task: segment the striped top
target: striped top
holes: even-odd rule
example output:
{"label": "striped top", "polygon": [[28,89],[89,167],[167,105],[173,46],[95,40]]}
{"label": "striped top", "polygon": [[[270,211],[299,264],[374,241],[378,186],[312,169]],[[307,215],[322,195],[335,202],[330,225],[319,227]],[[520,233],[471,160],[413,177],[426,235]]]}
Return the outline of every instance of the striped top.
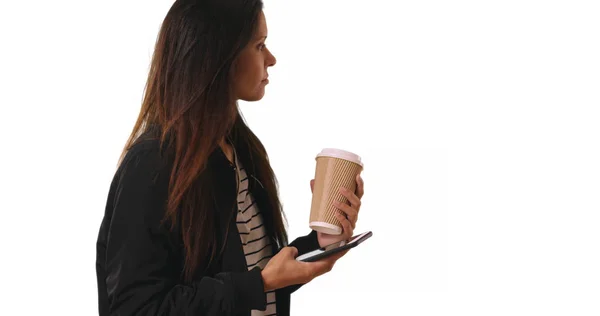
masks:
{"label": "striped top", "polygon": [[[238,201],[237,225],[244,251],[248,270],[255,268],[257,266],[263,270],[269,260],[273,255],[273,250],[265,229],[262,216],[258,208],[255,204],[254,198],[248,189],[248,184],[249,180],[244,168],[235,154],[235,160],[238,183],[238,192],[237,203]],[[267,301],[267,307],[265,311],[251,310],[251,316],[259,316],[276,315],[276,302],[275,291],[267,292],[266,303]]]}

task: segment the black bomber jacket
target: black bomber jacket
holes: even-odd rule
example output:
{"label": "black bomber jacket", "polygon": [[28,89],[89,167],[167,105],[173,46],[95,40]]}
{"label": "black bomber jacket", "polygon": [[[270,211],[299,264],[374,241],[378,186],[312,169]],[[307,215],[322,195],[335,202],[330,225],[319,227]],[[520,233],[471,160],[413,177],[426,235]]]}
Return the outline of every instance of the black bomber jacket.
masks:
{"label": "black bomber jacket", "polygon": [[[173,164],[161,151],[158,140],[150,138],[139,142],[130,149],[115,174],[110,187],[104,215],[98,235],[96,267],[100,316],[117,315],[129,316],[138,315],[250,315],[250,309],[266,310],[266,297],[260,268],[255,268],[248,272],[241,242],[235,222],[235,216],[222,216],[230,213],[237,197],[235,171],[221,150],[217,148],[210,156],[207,167],[214,175],[216,190],[214,209],[205,211],[216,212],[218,220],[218,244],[224,246],[224,252],[216,258],[206,271],[190,282],[183,282],[182,277],[184,254],[180,234],[171,231],[160,223],[164,216],[170,172]],[[298,285],[276,290],[277,315],[290,315],[290,295],[302,285]],[[300,255],[319,247],[316,232],[312,231],[307,235],[296,239],[289,245],[296,247]],[[266,193],[260,185],[251,185],[250,189],[260,210],[269,207],[266,198]]]}

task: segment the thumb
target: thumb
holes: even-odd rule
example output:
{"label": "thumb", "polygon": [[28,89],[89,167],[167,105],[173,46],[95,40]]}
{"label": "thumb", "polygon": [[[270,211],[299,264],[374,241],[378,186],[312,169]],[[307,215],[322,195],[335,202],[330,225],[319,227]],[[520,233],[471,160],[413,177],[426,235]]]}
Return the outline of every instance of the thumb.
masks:
{"label": "thumb", "polygon": [[285,255],[292,258],[296,258],[298,254],[298,252],[297,248],[293,247],[286,247],[282,250],[285,251]]}

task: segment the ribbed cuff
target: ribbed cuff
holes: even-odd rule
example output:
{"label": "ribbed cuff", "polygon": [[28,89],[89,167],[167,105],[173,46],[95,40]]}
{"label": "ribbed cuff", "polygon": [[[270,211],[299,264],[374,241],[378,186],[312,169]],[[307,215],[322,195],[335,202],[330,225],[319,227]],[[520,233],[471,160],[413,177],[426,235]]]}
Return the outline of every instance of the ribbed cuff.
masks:
{"label": "ribbed cuff", "polygon": [[298,256],[302,255],[310,251],[320,248],[318,241],[317,232],[313,230],[307,235],[303,236],[296,239],[288,245],[294,247],[298,249]]}
{"label": "ribbed cuff", "polygon": [[266,294],[264,291],[264,285],[260,267],[256,267],[247,272],[233,274],[231,277],[234,285],[235,295],[237,299],[237,306],[244,306],[250,309],[255,309],[263,311],[266,310]]}
{"label": "ribbed cuff", "polygon": [[312,230],[311,233],[310,232],[308,236],[309,242],[309,248],[314,250],[320,248],[320,246],[318,240],[318,236],[316,231]]}

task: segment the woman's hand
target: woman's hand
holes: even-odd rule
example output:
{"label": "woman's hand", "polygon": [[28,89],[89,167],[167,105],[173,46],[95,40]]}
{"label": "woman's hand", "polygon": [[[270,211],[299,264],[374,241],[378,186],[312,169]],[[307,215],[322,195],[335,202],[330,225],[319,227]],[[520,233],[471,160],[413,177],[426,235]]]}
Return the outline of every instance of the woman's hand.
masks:
{"label": "woman's hand", "polygon": [[307,283],[319,276],[330,271],[333,267],[336,261],[345,254],[348,250],[338,253],[314,262],[301,262],[296,260],[299,251],[294,247],[285,247],[277,254],[271,258],[261,273],[263,280],[265,292],[282,288],[292,285]]}
{"label": "woman's hand", "polygon": [[[321,275],[330,271],[337,260],[346,254],[348,250],[338,253],[315,262],[301,262],[296,260],[298,253],[297,249],[293,247],[284,247],[278,254],[271,258],[261,273],[263,278],[265,292],[297,284],[304,284]],[[356,225],[361,204],[361,199],[364,194],[364,181],[359,174],[356,178],[357,187],[355,192],[351,192],[344,188],[340,188],[340,193],[348,199],[348,204],[338,202],[335,206],[345,215],[338,214],[338,218],[343,227],[341,235],[331,235],[318,232],[317,236],[319,244],[322,247],[341,240],[349,240],[353,235],[354,229]],[[311,191],[314,191],[314,179],[310,181]]]}
{"label": "woman's hand", "polygon": [[[338,213],[337,217],[343,227],[341,235],[332,235],[319,232],[318,231],[317,236],[320,247],[323,247],[342,240],[348,240],[353,236],[355,227],[358,219],[358,215],[361,205],[361,199],[364,194],[364,182],[360,174],[356,178],[356,182],[357,184],[355,192],[351,192],[344,188],[340,188],[340,193],[348,199],[349,204],[337,202],[334,202],[336,207],[345,214],[345,216]],[[310,181],[311,191],[314,191],[314,179]]]}

